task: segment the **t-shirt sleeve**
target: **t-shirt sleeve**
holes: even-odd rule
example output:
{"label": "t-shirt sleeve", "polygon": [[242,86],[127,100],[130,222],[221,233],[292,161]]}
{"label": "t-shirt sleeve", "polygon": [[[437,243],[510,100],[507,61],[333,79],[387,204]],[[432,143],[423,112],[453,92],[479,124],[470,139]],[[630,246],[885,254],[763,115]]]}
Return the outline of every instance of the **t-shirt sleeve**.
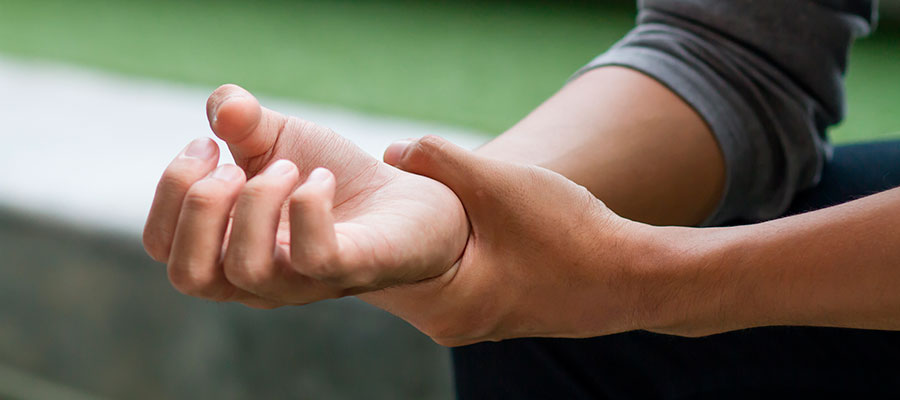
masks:
{"label": "t-shirt sleeve", "polygon": [[868,34],[875,20],[872,1],[752,0],[639,0],[637,25],[626,37],[577,72],[575,76],[597,67],[613,65],[631,68],[658,80],[686,101],[707,123],[716,137],[726,163],[726,182],[723,196],[714,213],[707,218],[703,225],[715,225],[738,219],[754,221],[777,217],[787,208],[796,192],[817,183],[824,163],[831,151],[825,135],[826,128],[840,121],[844,113],[844,93],[843,80],[850,46],[856,37]]}

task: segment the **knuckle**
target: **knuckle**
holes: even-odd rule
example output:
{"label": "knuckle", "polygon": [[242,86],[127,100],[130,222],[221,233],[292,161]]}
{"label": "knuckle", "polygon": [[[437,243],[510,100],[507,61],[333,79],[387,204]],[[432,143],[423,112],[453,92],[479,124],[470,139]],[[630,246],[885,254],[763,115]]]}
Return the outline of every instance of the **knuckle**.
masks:
{"label": "knuckle", "polygon": [[295,207],[299,206],[301,207],[309,202],[309,196],[306,191],[304,191],[302,186],[295,191],[289,196],[289,202],[291,206]]}
{"label": "knuckle", "polygon": [[216,279],[211,275],[205,275],[196,273],[189,268],[169,268],[168,276],[169,280],[173,287],[181,293],[189,296],[217,300],[223,300],[228,297],[228,293],[218,283]]}
{"label": "knuckle", "polygon": [[260,264],[254,262],[243,256],[234,256],[225,258],[224,267],[224,272],[226,279],[237,287],[245,288],[258,288],[271,279],[271,275],[268,268],[261,268]]}
{"label": "knuckle", "polygon": [[300,188],[290,195],[289,200],[290,206],[301,210],[305,210],[309,208],[314,202],[314,197],[312,193],[305,189],[302,185]]}
{"label": "knuckle", "polygon": [[249,201],[254,202],[268,197],[275,193],[275,189],[277,189],[277,185],[269,180],[256,178],[247,183],[241,192],[241,197]]}
{"label": "knuckle", "polygon": [[435,151],[439,151],[445,146],[446,142],[444,139],[439,136],[435,135],[426,135],[421,138],[416,142],[420,150],[427,153]]}
{"label": "knuckle", "polygon": [[158,190],[164,193],[174,193],[172,192],[182,193],[188,189],[195,181],[195,177],[191,176],[188,172],[181,169],[176,166],[172,166],[164,172],[158,184]]}
{"label": "knuckle", "polygon": [[430,163],[434,155],[442,151],[446,143],[443,138],[433,135],[426,135],[413,144],[407,153],[407,163],[414,165],[426,165]]}
{"label": "knuckle", "polygon": [[324,194],[308,190],[305,186],[302,186],[289,196],[290,206],[304,210],[308,210],[313,209],[317,205],[328,204],[329,200]]}
{"label": "knuckle", "polygon": [[307,274],[317,279],[324,281],[332,280],[332,279],[341,275],[341,271],[335,266],[330,258],[320,254],[311,254],[307,253],[302,256],[301,259],[294,262],[295,268],[302,273]]}
{"label": "knuckle", "polygon": [[301,272],[327,284],[330,286],[344,288],[358,288],[371,286],[374,280],[369,272],[364,269],[349,268],[336,262],[335,257],[325,254],[309,257],[308,255],[302,262],[298,263]]}
{"label": "knuckle", "polygon": [[335,286],[346,288],[362,288],[369,287],[374,285],[374,280],[371,275],[365,271],[351,271],[343,270],[332,274],[325,280]]}
{"label": "knuckle", "polygon": [[187,192],[184,199],[183,208],[187,211],[197,211],[204,210],[215,207],[222,196],[221,190],[211,185],[204,185],[199,183],[192,186]]}

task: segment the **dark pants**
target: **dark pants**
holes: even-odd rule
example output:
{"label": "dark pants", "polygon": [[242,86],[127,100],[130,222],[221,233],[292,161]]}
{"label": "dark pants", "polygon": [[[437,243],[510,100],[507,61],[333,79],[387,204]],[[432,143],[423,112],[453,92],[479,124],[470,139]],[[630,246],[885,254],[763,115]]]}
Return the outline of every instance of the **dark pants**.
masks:
{"label": "dark pants", "polygon": [[[796,395],[900,398],[900,332],[808,327],[765,327],[725,333],[701,338],[684,338],[639,331],[588,339],[519,339],[493,343],[482,343],[453,349],[456,388],[459,399],[617,399],[658,398],[669,399],[782,397]],[[900,185],[900,141],[836,147],[832,162],[825,167],[821,183],[816,187],[799,194],[788,213],[792,214],[835,205]]]}

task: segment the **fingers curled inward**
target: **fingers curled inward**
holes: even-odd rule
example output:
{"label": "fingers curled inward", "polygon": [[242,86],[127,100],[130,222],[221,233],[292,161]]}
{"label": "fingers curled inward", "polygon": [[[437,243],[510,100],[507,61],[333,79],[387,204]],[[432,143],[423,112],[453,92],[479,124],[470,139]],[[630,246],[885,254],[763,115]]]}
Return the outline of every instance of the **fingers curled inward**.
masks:
{"label": "fingers curled inward", "polygon": [[334,227],[334,217],[332,211],[335,188],[335,176],[326,168],[317,168],[310,173],[307,180],[290,196],[291,244],[291,259],[293,267],[300,273],[339,287],[357,287],[368,282],[344,263],[340,254],[338,242]]}
{"label": "fingers curled inward", "polygon": [[224,259],[224,270],[228,281],[238,287],[266,298],[281,299],[279,288],[283,286],[280,280],[278,268],[273,259],[276,249],[276,238],[282,207],[299,180],[299,173],[295,164],[287,160],[279,160],[273,163],[260,174],[248,181],[240,193],[235,206],[229,242]]}
{"label": "fingers curled inward", "polygon": [[143,232],[143,243],[146,250],[153,259],[162,262],[168,262],[171,246],[182,205],[185,195],[194,183],[210,173],[218,161],[218,147],[210,138],[198,138],[191,142],[169,165],[164,172],[157,186],[155,194]]}
{"label": "fingers curled inward", "polygon": [[235,165],[223,165],[192,185],[185,195],[174,238],[168,264],[168,276],[174,287],[183,293],[193,296],[216,300],[227,300],[234,295],[236,288],[226,280],[220,264],[221,249],[231,210],[238,193],[243,185],[245,179],[243,171]]}

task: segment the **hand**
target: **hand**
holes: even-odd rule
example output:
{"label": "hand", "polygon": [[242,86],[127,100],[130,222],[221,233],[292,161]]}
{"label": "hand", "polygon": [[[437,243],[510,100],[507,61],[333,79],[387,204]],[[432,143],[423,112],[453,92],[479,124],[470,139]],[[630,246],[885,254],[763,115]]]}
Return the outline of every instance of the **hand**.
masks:
{"label": "hand", "polygon": [[466,210],[472,229],[462,257],[453,269],[432,280],[359,295],[363,299],[405,319],[443,345],[461,345],[480,341],[532,336],[585,337],[643,328],[646,322],[645,296],[652,270],[657,267],[655,261],[666,255],[666,249],[653,239],[648,226],[629,221],[616,215],[584,188],[553,172],[539,167],[508,163],[479,156],[436,137],[426,137],[415,142],[403,142],[390,146],[385,154],[385,161],[405,170],[428,176],[444,183],[458,195]]}
{"label": "hand", "polygon": [[225,85],[216,90],[207,101],[207,112],[213,132],[227,143],[238,165],[218,166],[218,149],[210,139],[196,139],[167,167],[158,186],[143,235],[145,248],[154,259],[167,263],[168,278],[180,292],[217,301],[238,301],[254,307],[269,308],[289,304],[300,304],[440,276],[458,259],[467,238],[468,226],[461,204],[451,191],[436,181],[401,171],[377,160],[327,128],[262,108],[253,96],[235,85]]}

